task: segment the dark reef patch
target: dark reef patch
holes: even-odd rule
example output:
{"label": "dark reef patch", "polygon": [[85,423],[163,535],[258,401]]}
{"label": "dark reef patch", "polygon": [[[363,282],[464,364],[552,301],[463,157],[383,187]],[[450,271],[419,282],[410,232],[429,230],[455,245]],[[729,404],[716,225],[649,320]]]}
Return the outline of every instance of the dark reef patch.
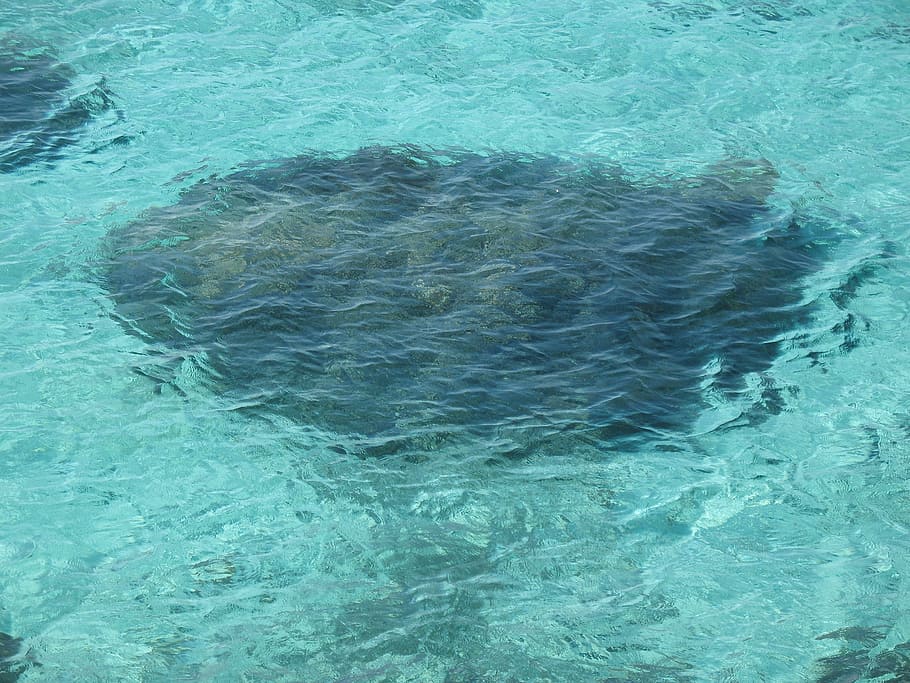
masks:
{"label": "dark reef patch", "polygon": [[363,450],[377,455],[411,448],[427,450],[460,436],[481,436],[506,452],[518,452],[560,434],[584,440],[686,432],[711,395],[734,399],[744,390],[744,376],[767,370],[792,332],[812,315],[801,285],[826,259],[834,238],[823,226],[810,229],[766,204],[778,175],[766,161],[733,160],[719,163],[694,178],[632,183],[613,168],[594,162],[572,163],[550,156],[428,151],[413,147],[375,147],[342,158],[308,154],[197,183],[173,206],[153,210],[110,234],[103,279],[123,324],[177,362],[195,362],[214,388],[241,408],[282,413],[356,439]]}
{"label": "dark reef patch", "polygon": [[841,651],[836,654],[822,658],[817,663],[817,674],[816,683],[851,683],[861,680],[891,682],[910,681],[910,642],[902,642],[889,649],[880,647],[886,636],[886,631],[880,627],[851,626],[818,636],[815,640],[840,640],[843,644]]}
{"label": "dark reef patch", "polygon": [[14,637],[0,631],[0,683],[15,683],[27,668],[27,663],[15,659],[20,652],[22,640]]}
{"label": "dark reef patch", "polygon": [[59,60],[51,47],[9,35],[0,37],[0,158],[0,172],[9,172],[40,161],[47,162],[56,160],[61,156],[63,149],[77,141],[80,128],[97,116],[114,108],[113,96],[102,81],[79,93],[71,93],[76,74],[72,68]]}

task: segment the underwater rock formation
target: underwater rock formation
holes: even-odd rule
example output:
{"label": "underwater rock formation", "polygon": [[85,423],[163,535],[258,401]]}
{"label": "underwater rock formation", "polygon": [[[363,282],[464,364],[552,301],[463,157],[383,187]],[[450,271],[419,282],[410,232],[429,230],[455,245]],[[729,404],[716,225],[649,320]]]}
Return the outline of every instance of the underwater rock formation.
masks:
{"label": "underwater rock formation", "polygon": [[815,683],[851,683],[862,680],[890,682],[910,681],[910,642],[900,643],[889,649],[885,649],[880,646],[886,635],[886,631],[879,627],[851,626],[818,636],[816,640],[838,639],[844,643],[842,650],[836,654],[822,658],[817,662],[818,676]]}
{"label": "underwater rock formation", "polygon": [[615,170],[595,162],[573,163],[547,156],[428,151],[413,147],[375,147],[344,157],[304,155],[205,180],[189,188],[175,206],[153,210],[110,234],[104,282],[124,326],[181,361],[195,361],[214,389],[241,408],[279,412],[339,434],[358,436],[365,451],[380,454],[407,448],[430,449],[457,436],[481,436],[508,452],[563,432],[588,440],[685,431],[704,406],[706,392],[732,397],[742,390],[744,375],[765,371],[777,355],[781,341],[810,314],[800,283],[823,264],[830,243],[765,204],[778,175],[767,161],[727,160],[690,179],[632,183]]}
{"label": "underwater rock formation", "polygon": [[17,661],[13,659],[19,653],[21,646],[21,639],[14,637],[0,631],[0,683],[15,683],[27,667],[25,663]]}
{"label": "underwater rock formation", "polygon": [[39,161],[52,161],[60,157],[63,149],[76,141],[79,129],[96,116],[114,107],[113,98],[103,82],[97,83],[85,92],[69,97],[68,93],[72,87],[75,73],[71,67],[60,61],[50,47],[9,35],[0,37],[0,100],[2,107],[0,114],[0,172],[9,172]]}

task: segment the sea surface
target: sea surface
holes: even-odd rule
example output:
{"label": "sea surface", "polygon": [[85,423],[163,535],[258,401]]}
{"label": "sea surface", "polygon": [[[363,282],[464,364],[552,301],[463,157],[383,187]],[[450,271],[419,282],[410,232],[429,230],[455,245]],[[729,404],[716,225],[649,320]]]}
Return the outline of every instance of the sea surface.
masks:
{"label": "sea surface", "polygon": [[[0,174],[0,626],[3,681],[309,681],[468,682],[910,681],[910,145],[910,6],[903,0],[643,0],[591,2],[504,0],[4,0],[0,5],[0,35],[24,45],[49,46],[69,69],[56,110],[76,114],[63,134],[38,116],[0,145],[10,162]],[[774,386],[772,406],[709,396],[693,424],[660,438],[594,439],[565,448],[546,442],[515,457],[500,457],[493,441],[377,457],[337,447],[320,422],[280,412],[242,410],[187,362],[167,376],[141,371],[161,348],[126,328],[99,273],[109,235],[178,200],[201,180],[227,176],[248,164],[303,154],[349,155],[364,147],[404,146],[484,155],[503,152],[615,163],[629,179],[692,177],[724,159],[764,159],[780,174],[768,203],[781,214],[810,215],[838,232],[830,259],[800,285],[813,318],[787,335],[770,368],[743,378],[755,396]],[[13,116],[0,99],[0,124]]]}

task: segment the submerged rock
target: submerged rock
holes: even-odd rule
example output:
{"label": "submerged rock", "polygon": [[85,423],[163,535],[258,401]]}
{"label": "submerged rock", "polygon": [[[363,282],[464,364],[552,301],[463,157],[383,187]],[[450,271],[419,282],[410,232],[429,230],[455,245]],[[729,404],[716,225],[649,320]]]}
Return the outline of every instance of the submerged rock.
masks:
{"label": "submerged rock", "polygon": [[103,82],[96,83],[84,92],[69,96],[76,74],[70,66],[60,61],[51,47],[10,35],[0,36],[0,164],[0,172],[8,172],[39,161],[52,161],[60,156],[63,149],[76,141],[79,129],[96,116],[113,108],[114,102],[111,94]]}
{"label": "submerged rock", "polygon": [[880,644],[885,639],[886,631],[880,627],[851,626],[818,636],[815,640],[836,639],[843,642],[843,647],[839,653],[822,658],[816,663],[817,673],[816,683],[851,683],[862,680],[890,681],[894,682],[910,680],[910,642],[900,643],[889,649],[882,648]]}
{"label": "submerged rock", "polygon": [[14,659],[19,652],[21,647],[21,639],[14,637],[0,631],[0,683],[15,683],[27,667],[25,663]]}
{"label": "submerged rock", "polygon": [[633,183],[598,162],[574,164],[553,157],[515,154],[436,153],[412,147],[375,147],[343,158],[307,154],[197,183],[174,206],[154,210],[109,235],[105,282],[125,328],[183,359],[194,359],[215,389],[243,408],[279,412],[342,434],[359,436],[367,452],[382,453],[408,448],[428,449],[459,435],[497,439],[507,451],[565,432],[584,439],[685,431],[705,404],[704,393],[735,395],[747,374],[765,371],[777,355],[782,338],[810,315],[800,286],[804,277],[819,268],[827,254],[823,241],[765,204],[778,175],[767,161],[728,160],[691,179]]}

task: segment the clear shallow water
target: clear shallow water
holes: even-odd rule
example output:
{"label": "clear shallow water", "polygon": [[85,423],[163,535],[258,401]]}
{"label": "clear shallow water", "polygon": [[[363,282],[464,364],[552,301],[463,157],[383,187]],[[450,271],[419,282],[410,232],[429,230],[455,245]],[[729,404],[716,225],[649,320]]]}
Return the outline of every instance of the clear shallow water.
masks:
{"label": "clear shallow water", "polygon": [[[475,3],[10,3],[0,8],[0,28],[50,43],[75,70],[74,95],[104,79],[123,115],[91,122],[54,166],[35,165],[0,177],[0,378],[2,475],[0,479],[0,630],[23,638],[28,657],[38,661],[19,680],[368,680],[387,681],[556,680],[825,680],[826,670],[870,680],[899,671],[907,624],[908,464],[906,277],[910,135],[906,109],[910,16],[902,3],[626,3],[606,6]],[[305,424],[239,415],[187,364],[163,387],[133,372],[149,349],[112,320],[113,306],[92,275],[105,236],[151,206],[171,204],[193,181],[252,160],[404,142],[433,147],[614,158],[631,175],[692,173],[727,155],[768,158],[782,174],[772,204],[830,216],[851,237],[805,291],[822,302],[810,335],[819,363],[798,347],[784,352],[768,376],[786,391],[786,410],[757,425],[724,431],[710,429],[740,409],[719,399],[686,437],[627,448],[609,444],[491,464],[483,448],[411,461],[353,458],[336,453],[327,435]],[[825,293],[859,262],[878,251],[883,239],[898,245],[896,256],[864,282],[846,305],[857,321],[857,347],[844,354],[830,328],[844,317]],[[128,146],[104,146],[119,135],[132,136]]]}

